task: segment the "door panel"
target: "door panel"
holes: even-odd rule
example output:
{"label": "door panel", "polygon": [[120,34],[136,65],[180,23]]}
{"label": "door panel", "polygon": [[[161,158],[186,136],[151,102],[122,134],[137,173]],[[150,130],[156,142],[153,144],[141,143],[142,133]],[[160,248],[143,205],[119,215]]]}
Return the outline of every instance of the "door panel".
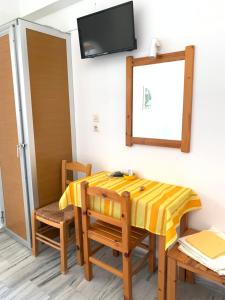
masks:
{"label": "door panel", "polygon": [[37,179],[39,202],[40,207],[55,201],[59,200],[62,192],[61,183],[61,160],[64,159],[71,161],[72,155],[70,114],[69,101],[68,80],[66,40],[62,38],[57,37],[44,33],[36,31],[30,29],[26,29],[28,58],[31,96],[34,134],[35,142],[36,163],[37,171]]}
{"label": "door panel", "polygon": [[20,161],[17,155],[16,146],[18,143],[18,137],[14,96],[11,60],[10,54],[9,35],[0,36],[0,163],[3,188],[6,223],[6,227],[24,239],[26,239],[26,230],[24,208],[22,184],[20,165]]}

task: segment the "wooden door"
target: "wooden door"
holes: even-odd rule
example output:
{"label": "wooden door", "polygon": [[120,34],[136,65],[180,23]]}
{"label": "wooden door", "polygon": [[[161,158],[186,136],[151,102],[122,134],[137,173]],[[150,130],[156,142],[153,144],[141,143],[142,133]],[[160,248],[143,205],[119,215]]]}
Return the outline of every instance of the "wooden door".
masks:
{"label": "wooden door", "polygon": [[10,50],[9,35],[7,34],[0,37],[0,165],[2,178],[4,202],[6,222],[6,227],[19,236],[24,239],[26,239],[26,231],[22,183],[20,165],[20,161],[17,155],[18,134],[17,128],[16,115],[14,96]]}
{"label": "wooden door", "polygon": [[70,120],[69,92],[68,81],[67,56],[67,48],[66,39],[57,37],[49,34],[29,29],[26,29],[28,59],[30,82],[31,99],[33,123],[36,160],[37,184],[39,203],[39,207],[43,206],[55,201],[59,200],[62,192],[61,183],[61,161],[65,159],[71,162],[72,158],[71,127]]}

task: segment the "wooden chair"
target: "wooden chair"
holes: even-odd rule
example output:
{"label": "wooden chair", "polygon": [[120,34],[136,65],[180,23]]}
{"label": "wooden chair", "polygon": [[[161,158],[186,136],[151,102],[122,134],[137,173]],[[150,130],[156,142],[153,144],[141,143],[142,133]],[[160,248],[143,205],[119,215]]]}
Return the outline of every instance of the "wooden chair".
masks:
{"label": "wooden chair", "polygon": [[[69,228],[70,224],[74,224],[74,208],[72,205],[63,210],[59,210],[59,203],[60,202],[56,201],[48,205],[33,211],[32,216],[32,254],[37,257],[38,253],[38,240],[60,251],[61,259],[61,272],[66,274],[67,268],[67,247],[70,241],[74,241],[74,234],[69,238]],[[91,164],[84,165],[77,162],[68,162],[64,159],[62,162],[62,192],[64,192],[67,186],[72,180],[67,179],[67,171],[74,171],[83,173],[87,176],[91,175]],[[52,236],[55,237],[55,231],[59,230],[59,242],[52,238]],[[42,226],[37,226],[40,221]]]}
{"label": "wooden chair", "polygon": [[[185,270],[191,272],[195,275],[196,274],[206,279],[207,280],[213,281],[220,284],[225,285],[225,276],[220,276],[215,272],[209,269],[193,259],[181,252],[178,248],[179,244],[176,244],[173,248],[169,250],[167,255],[168,257],[168,263],[167,286],[167,300],[176,300],[176,293],[177,271],[177,267],[180,267]],[[188,229],[185,234],[186,235],[192,234],[197,232],[198,231],[192,229]]]}
{"label": "wooden chair", "polygon": [[[145,263],[146,259],[149,259],[149,268],[151,272],[154,272],[155,265],[154,263],[155,253],[153,248],[155,247],[155,235],[151,234],[145,230],[137,228],[131,227],[130,222],[131,209],[130,200],[130,195],[128,192],[124,192],[121,196],[114,191],[104,189],[96,187],[88,187],[88,182],[83,182],[81,185],[82,213],[83,239],[84,245],[85,277],[89,282],[92,278],[92,263],[108,271],[121,278],[124,284],[124,299],[128,300],[132,299],[132,275],[138,272]],[[89,207],[89,196],[94,197],[100,197],[103,201],[107,199],[113,202],[118,202],[121,207],[121,218],[117,219],[92,210]],[[98,250],[105,246],[107,246],[121,253],[122,257],[123,269],[121,271],[95,258],[93,255]],[[136,247],[141,247],[148,251],[141,260],[136,263],[133,269],[131,265],[132,251]],[[93,240],[101,244],[97,250],[92,251],[90,247],[90,240]],[[149,249],[149,245],[144,244],[143,241],[148,235],[151,245],[151,250]],[[94,223],[90,223],[90,216],[96,220]]]}

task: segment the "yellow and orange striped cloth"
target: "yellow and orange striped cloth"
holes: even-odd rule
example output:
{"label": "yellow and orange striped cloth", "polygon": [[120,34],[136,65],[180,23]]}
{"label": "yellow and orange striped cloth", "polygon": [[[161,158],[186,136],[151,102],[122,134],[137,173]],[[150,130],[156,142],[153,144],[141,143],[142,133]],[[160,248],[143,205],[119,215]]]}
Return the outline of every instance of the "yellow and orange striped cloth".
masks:
{"label": "yellow and orange striped cloth", "polygon": [[[131,198],[131,225],[137,227],[145,229],[156,234],[166,236],[166,249],[176,240],[177,236],[176,229],[180,222],[182,216],[186,213],[193,210],[201,208],[201,202],[198,196],[189,188],[138,178],[132,180],[128,180],[124,178],[116,178],[110,177],[108,172],[100,172],[91,176],[71,182],[62,196],[59,203],[60,209],[63,209],[72,204],[81,208],[81,194],[80,183],[85,180],[89,183],[89,186],[95,186],[108,189],[113,190],[120,194],[125,191],[130,192]],[[91,200],[91,208],[99,212],[118,218],[120,217],[120,205],[117,203],[112,204],[110,200],[105,200],[97,198]]]}

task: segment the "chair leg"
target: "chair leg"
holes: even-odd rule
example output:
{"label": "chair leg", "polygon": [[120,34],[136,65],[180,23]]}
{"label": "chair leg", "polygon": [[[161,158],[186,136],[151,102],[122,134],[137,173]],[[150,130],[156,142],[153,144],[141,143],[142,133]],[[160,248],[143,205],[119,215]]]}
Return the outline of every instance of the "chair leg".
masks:
{"label": "chair leg", "polygon": [[68,243],[67,238],[68,232],[68,227],[66,222],[60,222],[60,247],[61,265],[61,271],[62,273],[66,273],[67,271],[67,249]]}
{"label": "chair leg", "polygon": [[150,233],[149,236],[149,249],[150,253],[149,258],[149,272],[153,274],[156,269],[156,238],[155,234]]}
{"label": "chair leg", "polygon": [[158,240],[158,289],[157,293],[158,295],[158,300],[165,300],[166,298],[166,288],[167,262],[167,250],[165,250],[165,236],[159,235]]}
{"label": "chair leg", "polygon": [[131,259],[131,253],[127,255],[126,253],[122,253],[123,257],[123,273],[124,291],[124,300],[132,300],[132,276]]}
{"label": "chair leg", "polygon": [[37,256],[38,254],[38,242],[36,238],[37,226],[36,213],[34,210],[32,213],[32,254],[33,256]]}
{"label": "chair leg", "polygon": [[85,279],[89,281],[92,280],[93,276],[92,265],[92,263],[90,263],[89,258],[91,256],[90,241],[88,238],[87,233],[84,233],[83,240],[84,258],[84,267]]}
{"label": "chair leg", "polygon": [[167,282],[167,300],[176,300],[176,288],[177,274],[177,270],[176,261],[175,260],[168,257],[168,265]]}

